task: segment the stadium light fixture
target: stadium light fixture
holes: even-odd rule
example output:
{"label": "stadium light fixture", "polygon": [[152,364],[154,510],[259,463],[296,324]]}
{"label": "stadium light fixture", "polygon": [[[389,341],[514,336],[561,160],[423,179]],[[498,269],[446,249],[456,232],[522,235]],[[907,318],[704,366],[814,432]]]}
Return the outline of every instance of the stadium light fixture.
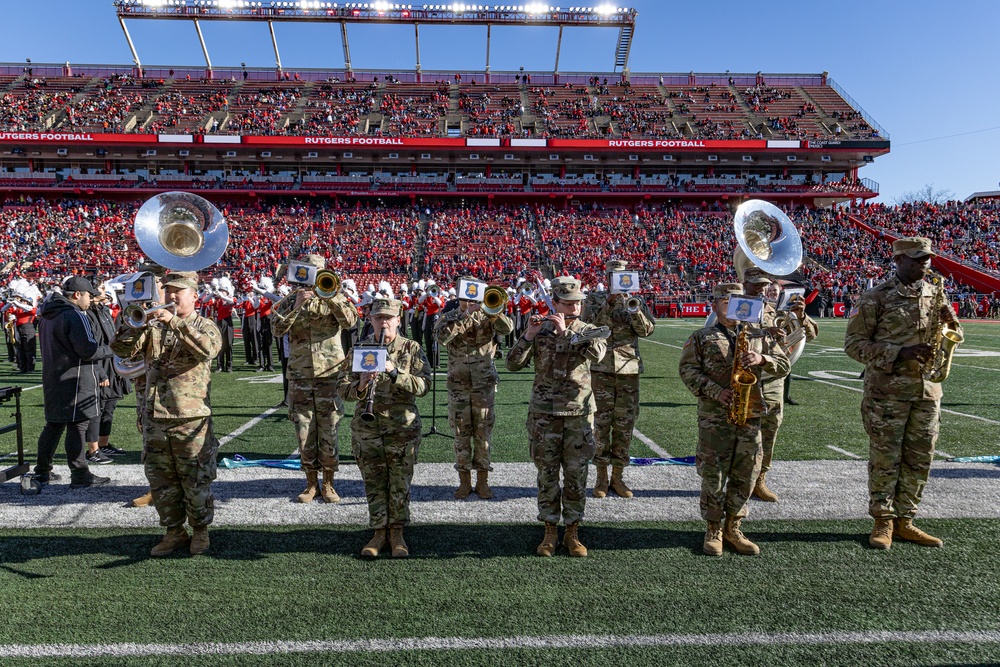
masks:
{"label": "stadium light fixture", "polygon": [[609,16],[615,12],[615,7],[606,4],[600,6],[596,8],[596,12],[604,16]]}

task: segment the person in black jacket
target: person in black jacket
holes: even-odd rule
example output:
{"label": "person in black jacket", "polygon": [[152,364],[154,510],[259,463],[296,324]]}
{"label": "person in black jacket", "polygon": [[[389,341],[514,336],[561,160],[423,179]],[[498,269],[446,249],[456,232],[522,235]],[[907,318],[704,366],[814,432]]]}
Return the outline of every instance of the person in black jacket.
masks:
{"label": "person in black jacket", "polygon": [[[110,463],[113,457],[124,455],[126,451],[110,444],[113,417],[118,401],[129,393],[129,381],[119,375],[114,370],[112,358],[106,358],[97,363],[99,383],[99,416],[90,421],[86,438],[88,451],[86,455],[89,464],[99,464]],[[92,300],[91,307],[85,312],[91,321],[92,330],[99,344],[109,346],[113,342],[117,325],[107,304],[114,298],[109,289]]]}
{"label": "person in black jacket", "polygon": [[71,474],[71,489],[106,484],[111,479],[94,475],[89,470],[85,456],[85,437],[89,421],[98,416],[99,404],[97,363],[112,356],[110,347],[99,343],[86,312],[97,290],[85,278],[73,276],[63,284],[63,294],[55,293],[43,304],[40,315],[43,321],[41,344],[43,359],[42,379],[46,424],[39,436],[37,462],[34,470],[40,482],[45,483],[59,479],[52,471],[52,461],[61,436],[66,430],[65,447]]}

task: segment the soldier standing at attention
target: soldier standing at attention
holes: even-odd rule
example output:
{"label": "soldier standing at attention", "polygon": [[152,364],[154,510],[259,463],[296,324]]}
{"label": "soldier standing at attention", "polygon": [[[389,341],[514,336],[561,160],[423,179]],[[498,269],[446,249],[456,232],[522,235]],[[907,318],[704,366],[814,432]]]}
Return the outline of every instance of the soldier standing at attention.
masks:
{"label": "soldier standing at attention", "polygon": [[[209,548],[208,527],[214,518],[214,499],[209,485],[215,479],[218,442],[213,433],[210,395],[211,363],[221,350],[222,338],[217,325],[194,312],[199,280],[195,272],[171,272],[162,280],[167,302],[176,304],[174,314],[164,308],[153,311],[151,323],[137,329],[124,324],[118,331],[111,350],[123,358],[144,357],[146,371],[145,394],[141,400],[145,410],[143,415],[144,467],[161,524],[168,529],[166,535],[151,551],[152,556],[164,556],[189,544],[191,555],[204,554]],[[185,517],[193,529],[191,538],[184,527]]]}
{"label": "soldier standing at attention", "polygon": [[[760,421],[764,406],[759,386],[752,387],[750,393],[749,416],[743,426],[728,422],[729,407],[733,399],[731,384],[737,335],[735,322],[726,316],[730,295],[743,296],[743,289],[739,283],[722,283],[713,288],[713,308],[718,320],[715,326],[703,328],[693,333],[684,345],[679,365],[680,377],[689,390],[698,398],[698,416],[699,436],[696,452],[697,471],[702,480],[700,502],[701,514],[708,524],[702,551],[709,555],[722,556],[723,539],[742,555],[757,555],[760,549],[741,532],[741,521],[747,514],[749,501],[760,467],[762,456]],[[790,371],[786,355],[770,335],[753,326],[749,331],[748,347],[740,362],[759,378],[761,372],[781,378]]]}
{"label": "soldier standing at attention", "polygon": [[[359,346],[373,346],[380,342],[388,350],[384,373],[352,372],[352,358],[343,362],[337,389],[344,401],[357,401],[351,426],[353,452],[364,481],[369,511],[369,526],[375,530],[374,535],[361,551],[363,558],[375,558],[388,542],[393,558],[408,557],[409,551],[403,536],[403,528],[410,523],[410,488],[421,437],[421,423],[415,399],[428,393],[431,380],[429,363],[419,344],[399,335],[401,304],[398,300],[379,298],[374,301],[369,317],[375,333],[359,342]],[[363,418],[370,391],[374,391],[372,420],[366,422]]]}
{"label": "soldier standing at attention", "polygon": [[[496,335],[504,336],[512,331],[514,325],[504,314],[488,315],[481,309],[482,301],[459,294],[458,308],[446,312],[435,325],[435,335],[437,342],[448,349],[448,373],[447,377],[449,416],[449,424],[455,434],[454,447],[460,484],[454,495],[457,500],[467,498],[473,490],[471,484],[471,470],[477,470],[476,493],[483,499],[492,499],[493,493],[488,484],[492,435],[495,418],[495,394],[499,377],[494,364],[494,355],[498,347]],[[465,277],[466,285],[475,285],[480,300],[486,284]]]}
{"label": "soldier standing at attention", "polygon": [[863,293],[851,314],[845,337],[845,353],[865,365],[864,390],[861,412],[865,429],[870,438],[869,479],[869,512],[876,521],[868,542],[874,549],[890,549],[893,536],[925,546],[941,547],[944,542],[914,526],[913,522],[929,473],[939,431],[942,384],[924,379],[924,365],[936,352],[932,319],[958,326],[953,310],[946,299],[936,303],[938,288],[923,280],[934,255],[930,238],[910,237],[892,242],[896,272],[887,281]]}
{"label": "soldier standing at attention", "polygon": [[[356,308],[341,291],[329,299],[317,298],[313,289],[299,287],[272,309],[272,332],[279,338],[288,333],[289,347],[287,370],[289,418],[295,426],[302,468],[307,478],[307,488],[296,498],[299,503],[310,503],[319,491],[318,484],[319,470],[324,471],[321,495],[325,502],[336,503],[341,500],[334,488],[334,477],[339,465],[337,429],[344,407],[337,394],[337,367],[345,359],[341,331],[353,327],[358,320]],[[311,253],[301,261],[321,269],[325,268],[325,258]]]}
{"label": "soldier standing at attention", "polygon": [[[578,530],[584,514],[588,464],[596,449],[593,431],[593,415],[595,403],[591,387],[591,365],[604,357],[608,347],[604,338],[578,336],[598,328],[578,320],[584,298],[579,280],[571,276],[561,276],[551,282],[555,312],[543,317],[533,318],[508,353],[506,364],[509,371],[519,371],[531,361],[536,372],[527,420],[531,456],[538,470],[538,520],[545,523],[544,538],[535,551],[538,555],[552,557],[558,545],[558,523],[561,517],[566,525],[564,543],[571,557],[585,557],[588,551],[579,539]],[[560,469],[564,483],[560,487]]]}
{"label": "soldier standing at attention", "polygon": [[[604,498],[609,490],[608,465],[613,466],[609,489],[621,498],[630,498],[634,495],[623,480],[623,472],[630,460],[629,453],[633,430],[639,411],[639,376],[644,370],[637,339],[653,334],[655,324],[642,298],[637,300],[640,306],[633,313],[627,306],[628,294],[611,294],[606,291],[596,291],[587,296],[580,319],[596,326],[608,326],[611,330],[607,353],[602,360],[591,365],[593,391],[596,403],[595,430],[597,449],[594,460],[598,472],[592,497]],[[626,261],[610,260],[606,265],[608,284],[611,285],[612,273],[626,270]]]}

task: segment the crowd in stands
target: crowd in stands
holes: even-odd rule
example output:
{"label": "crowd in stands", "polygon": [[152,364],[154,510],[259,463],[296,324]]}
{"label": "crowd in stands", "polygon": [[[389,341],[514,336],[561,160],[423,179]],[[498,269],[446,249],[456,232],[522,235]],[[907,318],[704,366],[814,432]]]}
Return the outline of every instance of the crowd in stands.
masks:
{"label": "crowd in stands", "polygon": [[440,209],[433,212],[427,231],[422,274],[450,283],[463,276],[473,276],[494,284],[510,285],[529,270],[537,267],[541,260],[536,244],[533,218],[529,206],[496,208],[470,207]]}

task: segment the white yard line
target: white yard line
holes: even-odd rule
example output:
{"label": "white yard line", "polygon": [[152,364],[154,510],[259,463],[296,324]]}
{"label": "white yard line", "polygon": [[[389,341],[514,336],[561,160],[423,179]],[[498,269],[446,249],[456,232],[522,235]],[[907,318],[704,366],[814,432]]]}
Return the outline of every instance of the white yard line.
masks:
{"label": "white yard line", "polygon": [[620,647],[679,647],[833,645],[861,645],[886,643],[921,644],[1000,644],[1000,631],[939,631],[891,631],[796,633],[663,634],[657,635],[557,635],[543,636],[419,638],[291,641],[263,641],[236,643],[143,644],[137,643],[103,644],[74,644],[0,645],[0,654],[10,658],[79,658],[116,657],[234,655],[273,655],[299,653],[352,653],[369,652],[392,653],[404,651],[467,651],[533,649],[602,649]]}
{"label": "white yard line", "polygon": [[37,385],[30,387],[22,389],[22,393],[25,392],[30,391],[41,388],[44,386],[40,384],[41,385]]}
{"label": "white yard line", "polygon": [[982,367],[973,365],[957,363],[953,362],[952,364],[953,366],[969,368],[998,372],[1000,368],[996,368]]}
{"label": "white yard line", "polygon": [[680,346],[647,339],[644,339],[643,343],[644,342],[670,347],[676,349],[683,349],[683,346]]}
{"label": "white yard line", "polygon": [[662,458],[672,458],[670,454],[647,436],[642,433],[637,429],[633,429],[633,435]]}
{"label": "white yard line", "polygon": [[826,445],[826,447],[834,451],[856,460],[860,460],[863,458],[851,452],[835,446],[830,445]]}
{"label": "white yard line", "polygon": [[275,406],[260,414],[241,426],[231,433],[219,439],[220,448],[241,435],[268,417],[276,412],[284,406]]}
{"label": "white yard line", "polygon": [[[828,385],[861,393],[864,392],[862,388],[847,386],[807,376],[793,375],[793,379],[799,379]],[[965,417],[981,421],[992,424],[1000,425],[1000,421],[992,420],[981,416],[964,413],[944,408],[940,408],[942,412]]]}

